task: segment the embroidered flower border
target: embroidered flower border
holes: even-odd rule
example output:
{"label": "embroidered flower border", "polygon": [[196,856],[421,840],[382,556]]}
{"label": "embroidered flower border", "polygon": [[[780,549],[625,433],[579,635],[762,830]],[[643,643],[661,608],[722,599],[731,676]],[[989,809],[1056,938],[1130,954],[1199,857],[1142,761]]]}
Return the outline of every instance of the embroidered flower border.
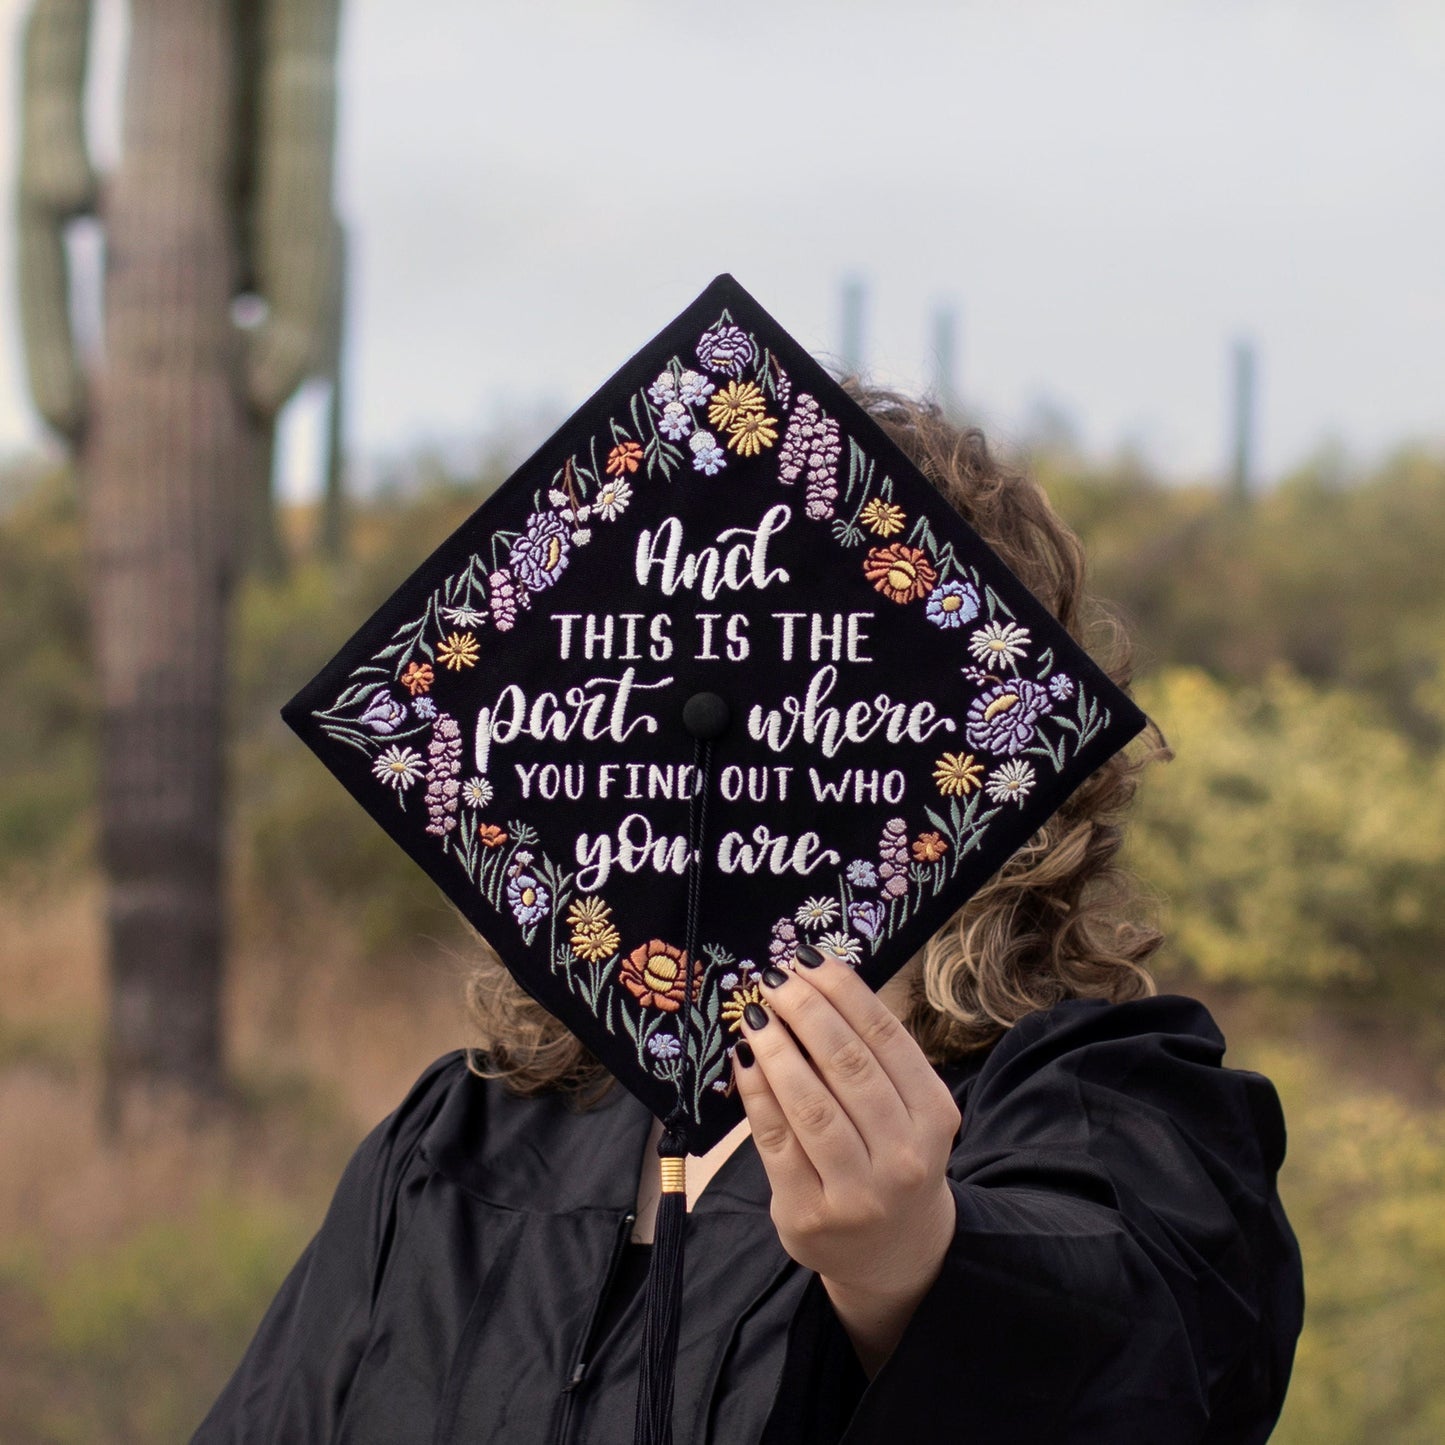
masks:
{"label": "embroidered flower border", "polygon": [[460,726],[429,697],[439,669],[464,672],[481,658],[480,629],[517,627],[535,594],[556,585],[596,525],[611,525],[626,512],[636,484],[693,473],[707,479],[776,447],[779,486],[803,485],[803,513],[847,552],[863,548],[862,575],[882,597],[902,607],[920,607],[927,623],[960,635],[961,672],[980,689],[967,710],[964,751],[941,754],[933,767],[939,805],[922,807],[927,829],[898,815],[882,819],[875,857],[846,860],[828,891],[812,893],[770,928],[767,961],[788,968],[804,938],[857,967],[949,881],[1005,808],[1022,805],[1038,783],[1035,762],[1057,774],[1110,723],[1110,713],[1074,678],[1056,670],[1051,648],[1030,659],[1032,639],[1000,596],[933,531],[925,513],[910,520],[892,484],[852,436],[844,439],[839,425],[810,393],[797,393],[777,357],[724,311],[696,342],[696,368],[675,356],[608,421],[607,433],[566,458],[520,531],[497,530],[488,548],[434,588],[418,616],[396,628],[386,646],[353,672],[334,704],[313,714],[326,735],[367,755],[379,786],[392,790],[401,809],[420,786],[427,828],[497,913],[510,912],[528,949],[547,924],[549,967],[611,1035],[631,1039],[641,1069],[674,1087],[682,1079],[682,1043],[673,1027],[691,985],[695,1114],[708,1090],[731,1092],[731,1042],[747,1002],[764,1003],[756,982],[759,965],[708,943],[690,966],[677,946],[649,937],[629,946],[603,897],[575,892],[575,875],[548,857],[529,823],[488,819],[493,787],[485,777],[463,778]]}

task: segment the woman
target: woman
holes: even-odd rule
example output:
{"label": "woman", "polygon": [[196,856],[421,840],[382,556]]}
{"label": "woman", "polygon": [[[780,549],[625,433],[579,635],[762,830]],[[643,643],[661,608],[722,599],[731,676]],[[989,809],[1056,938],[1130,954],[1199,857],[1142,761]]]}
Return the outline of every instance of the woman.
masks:
{"label": "woman", "polygon": [[[1223,1040],[1203,1005],[1157,992],[1144,966],[1160,936],[1139,922],[1115,855],[1144,755],[1134,752],[1104,765],[876,997],[844,962],[800,947],[795,967],[762,975],[769,1010],[747,1009],[732,1067],[747,1119],[688,1170],[688,1240],[673,1418],[678,1442],[983,1442],[1253,1442],[1267,1439],[1282,1403],[1303,1312],[1299,1253],[1275,1190],[1285,1131],[1275,1090],[1261,1075],[1222,1068]],[[324,1224],[289,1277],[196,1440],[610,1442],[631,1438],[654,1193],[656,1121],[485,952],[468,994],[486,1051],[442,1057],[352,1158]],[[1082,549],[1033,482],[996,464],[978,431],[953,429],[933,408],[856,386],[852,394],[1076,637],[1098,624],[1084,601]],[[1124,640],[1114,631],[1090,649],[1118,683],[1129,678]]]}

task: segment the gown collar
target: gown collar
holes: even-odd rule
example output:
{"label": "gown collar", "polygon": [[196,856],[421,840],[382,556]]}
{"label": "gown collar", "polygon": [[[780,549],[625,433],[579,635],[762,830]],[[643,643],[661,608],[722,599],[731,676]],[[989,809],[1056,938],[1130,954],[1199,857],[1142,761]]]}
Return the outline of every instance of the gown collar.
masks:
{"label": "gown collar", "polygon": [[[593,1209],[622,1212],[633,1207],[652,1125],[651,1111],[627,1091],[614,1084],[602,1101],[584,1112],[556,1093],[523,1098],[508,1093],[499,1081],[482,1078],[463,1070],[420,1139],[419,1150],[436,1171],[479,1198],[504,1208],[545,1213],[563,1213]],[[752,1138],[746,1137],[723,1162],[693,1205],[692,1214],[767,1212],[772,1190]]]}

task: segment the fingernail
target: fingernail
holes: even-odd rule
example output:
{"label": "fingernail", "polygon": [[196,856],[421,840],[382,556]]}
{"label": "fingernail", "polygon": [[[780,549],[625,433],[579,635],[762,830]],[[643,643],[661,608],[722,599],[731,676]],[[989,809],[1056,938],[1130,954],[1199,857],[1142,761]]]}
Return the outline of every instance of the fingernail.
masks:
{"label": "fingernail", "polygon": [[739,1064],[743,1067],[751,1067],[755,1061],[754,1051],[746,1039],[742,1039],[735,1045],[734,1054]]}
{"label": "fingernail", "polygon": [[762,981],[770,987],[775,988],[785,983],[788,977],[786,972],[773,966],[769,966],[762,971],[761,976]]}
{"label": "fingernail", "polygon": [[805,943],[798,946],[795,952],[796,961],[808,967],[816,967],[824,963],[824,955],[810,944]]}
{"label": "fingernail", "polygon": [[768,1014],[766,1010],[756,1003],[748,1003],[744,1010],[744,1020],[749,1027],[756,1030],[765,1026],[768,1022]]}

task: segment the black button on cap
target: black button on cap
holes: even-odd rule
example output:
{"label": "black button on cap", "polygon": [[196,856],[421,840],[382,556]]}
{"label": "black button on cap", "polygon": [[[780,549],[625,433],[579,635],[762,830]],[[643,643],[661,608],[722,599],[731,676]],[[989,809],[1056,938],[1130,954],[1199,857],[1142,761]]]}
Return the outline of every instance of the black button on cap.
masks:
{"label": "black button on cap", "polygon": [[725,700],[716,693],[704,691],[694,694],[685,703],[682,716],[685,729],[692,737],[706,741],[717,740],[726,730],[730,721],[730,710]]}

